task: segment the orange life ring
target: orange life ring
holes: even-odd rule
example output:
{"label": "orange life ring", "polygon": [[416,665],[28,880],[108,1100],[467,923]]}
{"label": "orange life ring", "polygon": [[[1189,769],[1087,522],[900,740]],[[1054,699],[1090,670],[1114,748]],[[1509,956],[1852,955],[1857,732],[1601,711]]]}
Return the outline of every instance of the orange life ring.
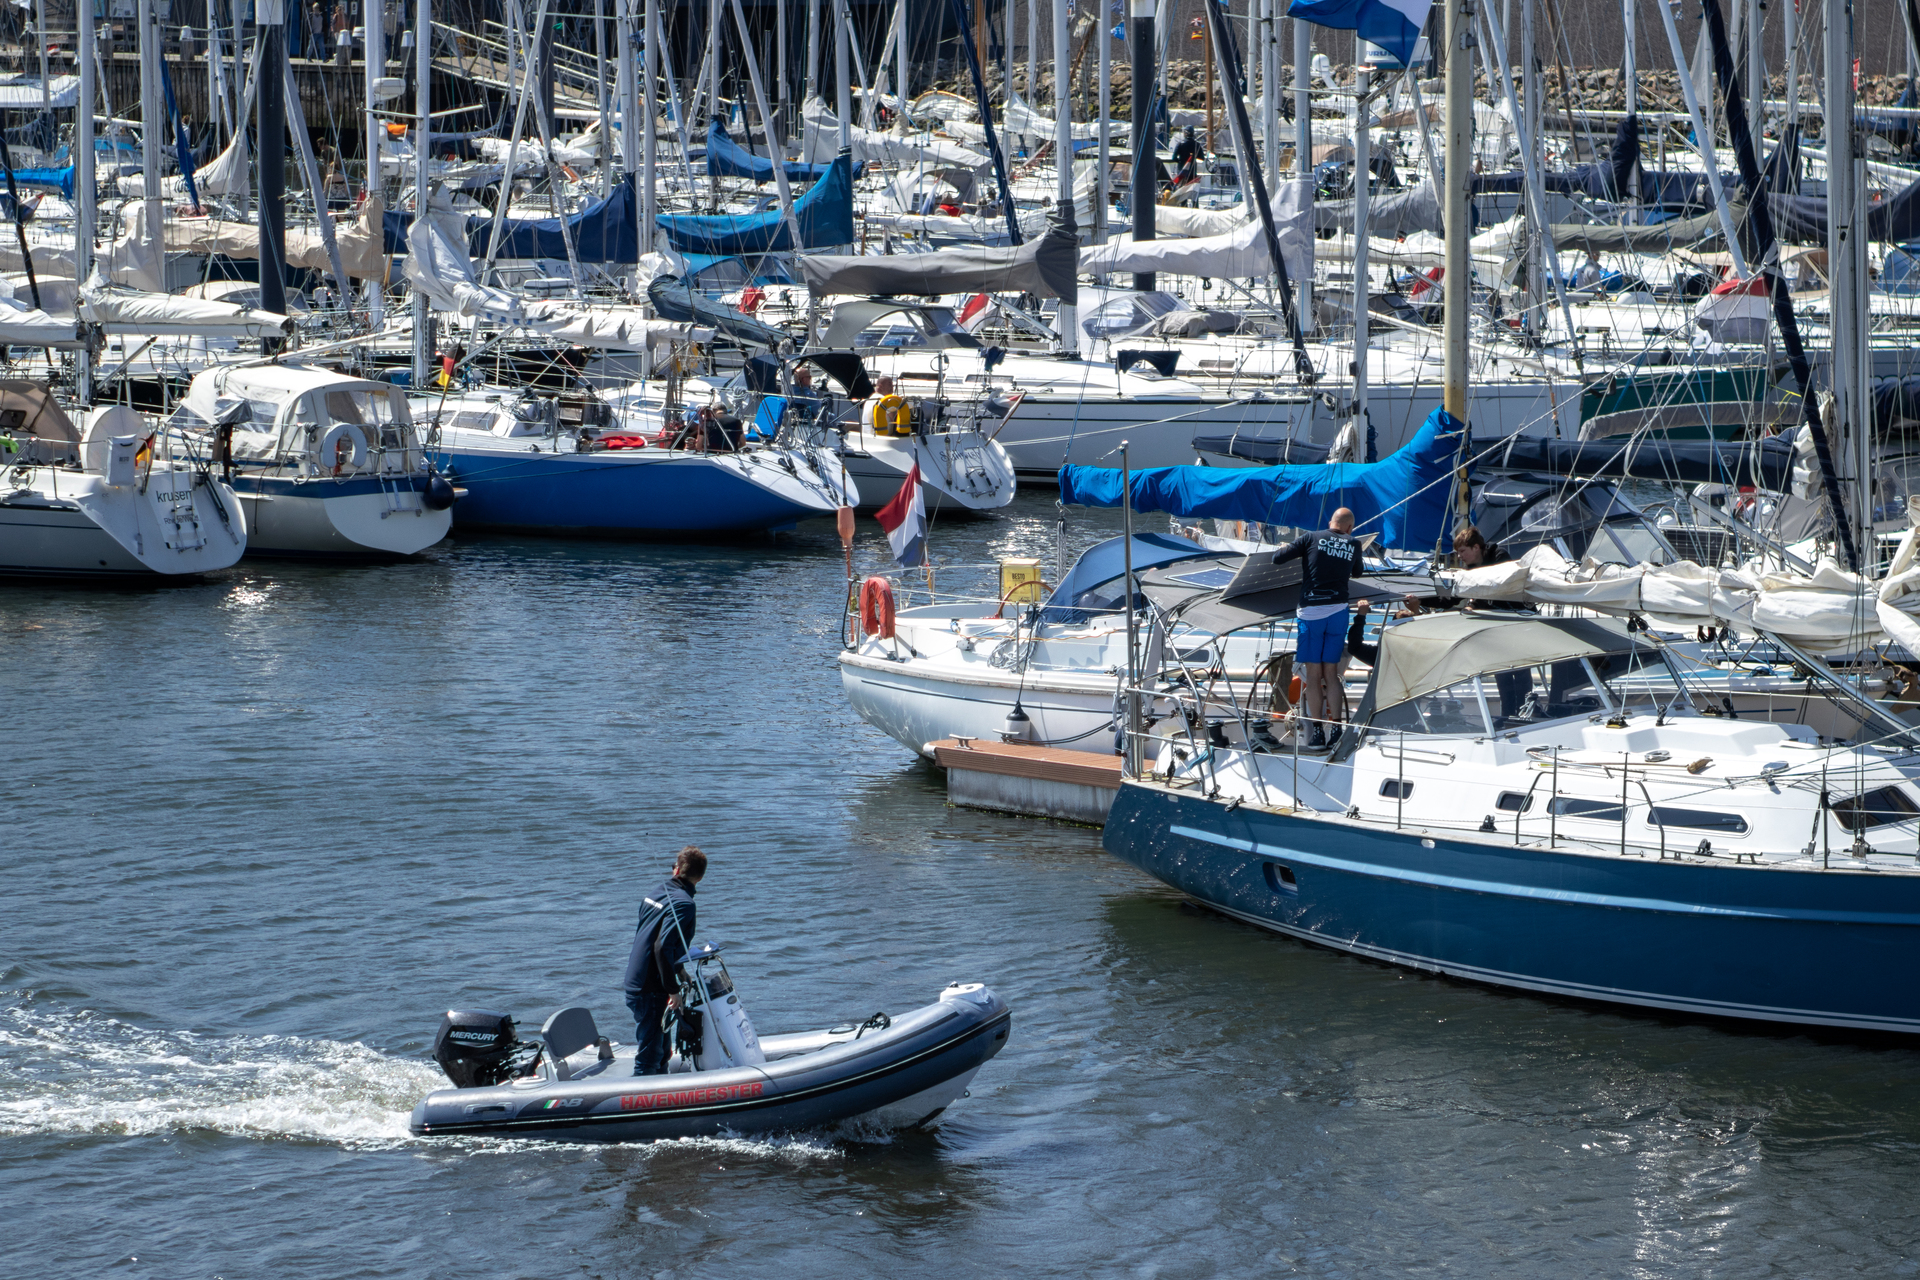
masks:
{"label": "orange life ring", "polygon": [[891,582],[885,577],[875,575],[864,578],[860,590],[860,606],[862,630],[866,636],[892,639],[895,635],[896,604]]}

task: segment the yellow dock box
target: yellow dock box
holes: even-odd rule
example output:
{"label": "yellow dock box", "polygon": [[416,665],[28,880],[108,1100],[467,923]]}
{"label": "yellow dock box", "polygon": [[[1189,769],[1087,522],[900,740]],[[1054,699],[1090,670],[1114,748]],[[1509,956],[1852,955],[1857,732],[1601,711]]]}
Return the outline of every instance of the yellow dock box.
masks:
{"label": "yellow dock box", "polygon": [[1002,600],[1009,602],[1038,602],[1044,599],[1044,585],[1041,575],[1041,561],[1037,559],[1009,558],[1000,561],[1000,583]]}

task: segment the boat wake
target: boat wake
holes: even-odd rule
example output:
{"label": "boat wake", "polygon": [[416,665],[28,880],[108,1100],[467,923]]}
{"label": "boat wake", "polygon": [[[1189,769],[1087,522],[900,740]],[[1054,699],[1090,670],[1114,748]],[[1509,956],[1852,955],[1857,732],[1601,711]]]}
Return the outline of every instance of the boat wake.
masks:
{"label": "boat wake", "polygon": [[[28,993],[14,992],[0,1004],[0,1137],[71,1134],[139,1136],[200,1131],[267,1140],[306,1140],[353,1148],[485,1152],[558,1151],[558,1147],[485,1137],[415,1139],[407,1124],[415,1102],[446,1080],[434,1063],[393,1057],[360,1043],[287,1036],[209,1036],[181,1030],[150,1030],[90,1011],[65,1011],[37,1003]],[[655,1159],[687,1154],[810,1165],[842,1157],[841,1147],[821,1136],[798,1134],[774,1138],[715,1137],[628,1144]]]}
{"label": "boat wake", "polygon": [[390,1057],[364,1045],[288,1036],[206,1036],[187,1031],[145,1029],[89,1011],[66,1012],[19,1000],[0,1011],[0,1136],[71,1133],[143,1135],[200,1130],[252,1137],[318,1140],[358,1147],[412,1144],[406,1125],[414,1101],[440,1079],[433,1065]]}

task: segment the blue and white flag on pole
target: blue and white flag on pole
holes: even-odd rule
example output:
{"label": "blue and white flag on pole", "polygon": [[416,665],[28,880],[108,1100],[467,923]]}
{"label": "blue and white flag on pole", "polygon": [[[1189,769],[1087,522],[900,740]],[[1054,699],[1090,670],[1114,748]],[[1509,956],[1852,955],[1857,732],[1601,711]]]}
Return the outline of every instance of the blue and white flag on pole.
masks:
{"label": "blue and white flag on pole", "polygon": [[1397,59],[1402,66],[1413,66],[1416,56],[1416,44],[1426,23],[1432,0],[1292,0],[1287,11],[1287,16],[1330,28],[1355,31],[1360,38],[1370,41]]}

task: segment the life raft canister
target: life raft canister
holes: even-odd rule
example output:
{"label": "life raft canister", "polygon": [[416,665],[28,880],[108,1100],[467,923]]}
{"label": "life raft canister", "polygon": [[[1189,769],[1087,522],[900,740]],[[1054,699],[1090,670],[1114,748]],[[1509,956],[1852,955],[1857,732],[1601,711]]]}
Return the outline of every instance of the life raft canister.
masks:
{"label": "life raft canister", "polygon": [[892,585],[887,578],[876,575],[864,578],[860,590],[860,608],[862,631],[866,636],[890,639],[895,637],[896,604]]}
{"label": "life raft canister", "polygon": [[876,435],[909,436],[913,433],[913,407],[902,395],[890,394],[879,399],[873,406],[871,425]]}

